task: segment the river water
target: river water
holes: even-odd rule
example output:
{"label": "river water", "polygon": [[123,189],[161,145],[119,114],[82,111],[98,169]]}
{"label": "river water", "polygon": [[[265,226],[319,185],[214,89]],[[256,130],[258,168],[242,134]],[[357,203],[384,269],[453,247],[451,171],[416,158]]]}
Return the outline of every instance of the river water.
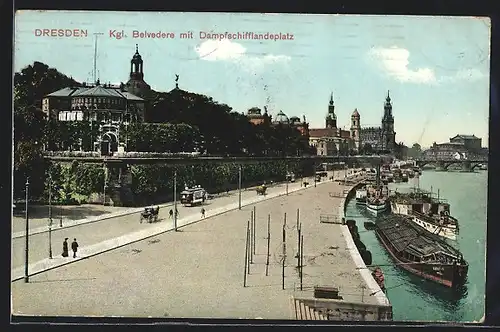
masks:
{"label": "river water", "polygon": [[469,264],[468,280],[464,288],[458,292],[414,276],[394,265],[391,259],[377,239],[373,231],[367,231],[364,227],[364,221],[376,221],[374,217],[365,211],[364,207],[356,205],[353,199],[346,208],[346,219],[354,219],[357,223],[361,239],[372,254],[373,265],[380,265],[384,273],[388,297],[393,306],[393,316],[395,321],[438,321],[467,322],[478,321],[483,317],[485,309],[485,267],[487,204],[487,171],[471,172],[472,173],[424,171],[419,179],[410,179],[408,183],[389,184],[390,189],[401,192],[408,191],[414,186],[420,186],[421,189],[439,191],[440,197],[447,200],[451,207],[451,214],[459,220],[460,226],[460,233],[456,242],[451,241],[462,253]]}

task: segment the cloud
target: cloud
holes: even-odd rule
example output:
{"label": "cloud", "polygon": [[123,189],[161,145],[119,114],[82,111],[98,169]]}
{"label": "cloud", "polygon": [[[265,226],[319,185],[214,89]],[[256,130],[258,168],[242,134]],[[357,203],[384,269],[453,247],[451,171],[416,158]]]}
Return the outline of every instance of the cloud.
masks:
{"label": "cloud", "polygon": [[435,83],[437,80],[434,71],[430,68],[418,68],[413,70],[408,67],[410,62],[409,63],[410,52],[405,49],[396,47],[386,48],[377,47],[370,50],[368,54],[372,59],[376,60],[380,67],[390,76],[401,82],[405,82],[429,84]]}
{"label": "cloud", "polygon": [[476,81],[489,76],[474,68],[465,68],[458,70],[455,74],[446,76],[436,76],[435,72],[432,68],[426,67],[413,69],[409,68],[410,62],[410,52],[406,49],[393,46],[389,48],[376,47],[371,49],[368,53],[369,58],[374,61],[387,75],[401,82],[434,85],[432,84],[450,83],[460,81]]}
{"label": "cloud", "polygon": [[265,65],[280,63],[285,63],[291,60],[290,56],[268,54],[262,57],[249,55],[246,48],[240,44],[231,41],[227,39],[220,40],[209,40],[205,41],[195,48],[195,50],[201,60],[212,61],[229,61],[241,64],[246,68],[251,69],[257,69]]}

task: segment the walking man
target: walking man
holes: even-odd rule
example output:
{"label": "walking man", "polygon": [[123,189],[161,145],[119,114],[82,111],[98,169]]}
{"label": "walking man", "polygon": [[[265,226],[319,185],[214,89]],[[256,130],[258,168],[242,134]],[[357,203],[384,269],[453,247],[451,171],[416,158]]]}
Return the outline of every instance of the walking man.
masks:
{"label": "walking man", "polygon": [[175,212],[175,217],[178,218],[179,214],[178,210],[177,209],[176,207]]}
{"label": "walking man", "polygon": [[63,257],[67,257],[69,256],[68,241],[67,243],[68,238],[65,238],[64,242],[63,240],[63,250],[62,255]]}
{"label": "walking man", "polygon": [[173,216],[173,211],[174,210],[170,209],[169,214],[169,218],[172,218]]}
{"label": "walking man", "polygon": [[201,209],[201,214],[202,218],[205,218],[205,209],[203,206]]}
{"label": "walking man", "polygon": [[74,240],[71,245],[73,252],[73,258],[76,258],[76,254],[79,246],[76,240],[76,238],[74,238]]}

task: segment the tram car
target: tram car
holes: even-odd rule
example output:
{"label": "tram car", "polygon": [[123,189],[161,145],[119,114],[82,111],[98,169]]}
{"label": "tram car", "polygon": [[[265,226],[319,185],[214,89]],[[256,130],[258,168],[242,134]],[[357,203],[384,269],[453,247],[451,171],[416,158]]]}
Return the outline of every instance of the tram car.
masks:
{"label": "tram car", "polygon": [[185,190],[181,192],[181,204],[188,206],[186,205],[192,206],[200,204],[203,204],[206,200],[208,195],[207,194],[206,190],[204,189],[200,186],[195,186],[191,188],[186,188]]}

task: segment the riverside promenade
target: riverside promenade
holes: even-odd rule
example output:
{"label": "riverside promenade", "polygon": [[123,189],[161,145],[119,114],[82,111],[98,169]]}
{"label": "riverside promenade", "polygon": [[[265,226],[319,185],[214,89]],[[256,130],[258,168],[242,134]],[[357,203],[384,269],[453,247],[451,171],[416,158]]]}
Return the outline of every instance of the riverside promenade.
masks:
{"label": "riverside promenade", "polygon": [[[288,197],[276,187],[266,198],[254,195],[242,201],[244,206],[240,212],[237,208],[238,201],[227,206],[216,207],[206,206],[207,218],[198,223],[200,216],[197,207],[191,215],[181,213],[179,223],[182,227],[179,232],[169,232],[168,220],[139,231],[82,248],[77,259],[59,257],[29,268],[35,274],[27,285],[21,280],[12,283],[12,295],[13,313],[35,315],[94,315],[98,316],[248,318],[283,319],[295,319],[290,304],[290,296],[308,296],[312,294],[311,285],[336,285],[346,301],[356,301],[368,304],[377,304],[380,298],[370,295],[359,269],[353,264],[351,252],[341,225],[320,223],[321,214],[342,215],[346,188],[340,183],[325,181],[301,190],[300,183],[290,184]],[[256,212],[255,252],[247,280],[247,287],[243,287],[245,243],[247,222],[254,207]],[[300,291],[295,255],[298,248],[296,222],[297,208],[304,238],[304,267],[303,290]],[[282,231],[285,212],[287,214],[285,270],[285,290],[282,290]],[[267,220],[271,216],[269,274],[265,276],[265,263],[267,259]],[[23,276],[20,268],[13,270],[13,280]]]}

